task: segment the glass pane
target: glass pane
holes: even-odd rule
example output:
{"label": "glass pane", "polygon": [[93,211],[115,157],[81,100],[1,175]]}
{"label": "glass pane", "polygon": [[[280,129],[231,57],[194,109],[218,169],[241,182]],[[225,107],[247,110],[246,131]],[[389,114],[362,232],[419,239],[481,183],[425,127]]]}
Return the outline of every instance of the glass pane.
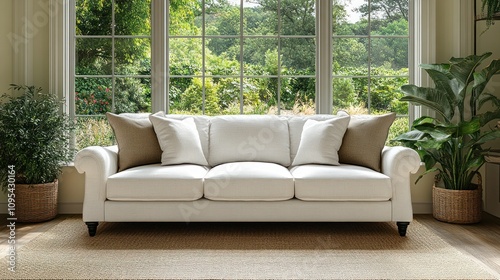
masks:
{"label": "glass pane", "polygon": [[277,99],[278,85],[278,78],[250,78],[248,79],[244,79],[244,97],[244,114],[278,114],[278,103]]}
{"label": "glass pane", "polygon": [[397,117],[391,126],[389,130],[387,140],[385,144],[388,146],[394,146],[401,145],[401,143],[395,142],[393,142],[389,141],[395,138],[401,134],[409,131],[409,119],[408,115],[403,117]]}
{"label": "glass pane", "polygon": [[174,114],[188,114],[192,115],[197,114],[202,114],[203,103],[202,80],[201,78],[170,78],[169,85],[169,103],[170,101],[169,113]]}
{"label": "glass pane", "polygon": [[387,69],[399,70],[405,68],[403,71],[407,74],[408,72],[408,38],[373,38],[371,42],[372,54],[372,66],[376,67],[380,67],[382,66]]}
{"label": "glass pane", "polygon": [[[222,114],[240,114],[240,78],[213,78],[211,79],[207,79],[206,88],[206,102],[205,113],[209,115],[215,115],[215,113]],[[217,101],[217,104],[214,102]]]}
{"label": "glass pane", "polygon": [[151,0],[115,0],[115,35],[151,35]]}
{"label": "glass pane", "polygon": [[207,5],[206,8],[205,23],[206,21],[206,35],[240,35],[240,17],[239,0],[236,4],[233,0],[226,4],[228,5],[217,3],[215,0],[211,5]]}
{"label": "glass pane", "polygon": [[111,25],[112,25],[112,1],[98,1],[80,0],[76,0],[76,35],[111,35],[112,33]]}
{"label": "glass pane", "polygon": [[277,1],[263,1],[245,0],[244,3],[243,17],[244,27],[244,35],[277,35],[278,32]]}
{"label": "glass pane", "polygon": [[116,113],[122,113],[126,112],[131,113],[147,112],[151,112],[151,86],[150,79],[132,78],[116,78],[115,83],[115,88],[116,88],[114,101],[115,103],[115,109],[114,107]]}
{"label": "glass pane", "polygon": [[278,59],[278,40],[276,39],[254,38],[256,39],[244,39],[244,49],[243,53],[244,65],[244,75],[277,75]]}
{"label": "glass pane", "polygon": [[170,55],[169,70],[171,75],[190,75],[201,74],[202,68],[202,43],[201,39],[187,38],[171,38],[170,41]]}
{"label": "glass pane", "polygon": [[291,0],[282,0],[280,4],[281,30],[281,35],[314,35],[316,26],[315,17],[315,0],[305,0],[301,1]]}
{"label": "glass pane", "polygon": [[75,78],[75,111],[76,115],[103,115],[107,112],[112,112],[112,79],[108,78]]}
{"label": "glass pane", "polygon": [[281,81],[280,102],[281,106],[281,110],[280,114],[287,115],[293,114],[294,115],[311,115],[316,113],[315,108],[315,78],[283,78]]}
{"label": "glass pane", "polygon": [[315,39],[309,38],[286,38],[281,40],[282,67],[288,69],[288,75],[298,74],[307,75],[315,75],[316,47],[315,43]]}
{"label": "glass pane", "polygon": [[333,5],[333,12],[332,10],[333,17],[332,21],[333,27],[332,25],[334,35],[368,35],[368,16],[369,12],[368,5],[368,0],[359,0],[355,1],[347,0],[334,0]]}
{"label": "glass pane", "polygon": [[408,102],[399,101],[400,98],[404,96],[400,89],[402,85],[410,83],[407,77],[403,77],[397,78],[387,77],[389,78],[372,78],[371,82],[370,103],[371,113],[380,113],[395,112],[399,115],[408,115]]}
{"label": "glass pane", "polygon": [[189,5],[180,3],[176,5],[169,5],[169,35],[179,35],[183,36],[194,35],[201,35],[201,15],[201,8],[200,1],[191,1]]}
{"label": "glass pane", "polygon": [[340,110],[344,110],[351,114],[368,114],[368,78],[333,78],[333,111],[332,113],[336,114]]}
{"label": "glass pane", "polygon": [[240,71],[239,55],[240,47],[239,43],[239,39],[233,38],[212,38],[208,40],[207,45],[206,55],[207,55],[206,61],[206,65],[207,75],[239,75]]}
{"label": "glass pane", "polygon": [[372,34],[383,35],[408,35],[408,22],[409,2],[408,0],[390,1],[375,1],[371,0],[371,30]]}
{"label": "glass pane", "polygon": [[76,39],[75,62],[75,75],[111,75],[112,59],[111,51],[112,39],[101,39],[80,38]]}
{"label": "glass pane", "polygon": [[116,74],[121,75],[150,75],[151,71],[151,49],[150,44],[151,40],[148,38],[117,38],[115,41],[115,60]]}
{"label": "glass pane", "polygon": [[353,108],[359,108],[364,113],[364,105],[359,102],[355,86],[354,78],[333,78],[333,113],[336,114],[339,110],[350,111],[355,109]]}
{"label": "glass pane", "polygon": [[333,38],[333,69],[334,75],[368,75],[368,70],[368,39],[364,38]]}
{"label": "glass pane", "polygon": [[75,119],[77,123],[75,132],[76,144],[76,149],[79,150],[89,146],[107,146],[115,144],[113,131],[106,118],[107,117],[101,116],[103,117],[79,117]]}

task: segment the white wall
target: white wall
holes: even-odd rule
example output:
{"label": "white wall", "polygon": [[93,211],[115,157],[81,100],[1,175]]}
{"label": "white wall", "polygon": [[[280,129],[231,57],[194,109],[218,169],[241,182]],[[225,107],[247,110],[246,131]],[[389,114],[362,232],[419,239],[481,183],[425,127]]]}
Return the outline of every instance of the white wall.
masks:
{"label": "white wall", "polygon": [[[468,11],[459,10],[468,0],[435,0],[436,6],[436,62],[446,62],[450,57],[470,54],[471,50],[467,43],[472,43],[463,40],[471,30],[460,31],[461,14]],[[32,38],[33,48],[33,55],[32,82],[48,90],[49,84],[49,49],[50,31],[49,24],[43,24],[42,16],[47,10],[50,0],[30,0],[33,5],[32,15],[39,16],[37,30]],[[35,18],[16,18],[13,11],[14,1],[25,1],[23,0],[2,0],[0,12],[0,37],[0,52],[2,64],[0,71],[0,92],[5,92],[9,84],[15,80],[12,58],[14,54],[10,44],[6,38],[14,29],[13,20],[30,20],[35,23]],[[64,167],[60,181],[59,200],[61,213],[80,213],[83,200],[84,186],[84,177],[72,167]],[[431,213],[431,189],[433,182],[433,175],[428,175],[416,185],[412,184],[412,197],[415,213]],[[493,51],[496,58],[500,58],[500,22],[479,38],[478,54],[485,51]],[[496,78],[496,82],[492,84],[492,91],[500,96],[500,81]],[[0,194],[0,201],[6,201],[4,194]],[[0,207],[0,213],[6,212],[6,207]],[[412,176],[413,183],[419,174]],[[418,173],[423,173],[423,166]]]}

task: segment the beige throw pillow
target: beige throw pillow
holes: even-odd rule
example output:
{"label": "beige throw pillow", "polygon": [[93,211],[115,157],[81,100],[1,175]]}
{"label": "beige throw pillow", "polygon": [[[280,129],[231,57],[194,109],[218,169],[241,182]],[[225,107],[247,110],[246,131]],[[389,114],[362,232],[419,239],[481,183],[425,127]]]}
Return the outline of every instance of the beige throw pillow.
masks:
{"label": "beige throw pillow", "polygon": [[293,162],[292,165],[315,164],[339,165],[339,160],[338,151],[342,143],[343,137],[349,123],[350,116],[346,116],[323,121],[318,121],[310,119],[306,121],[303,127],[301,138],[298,150]]}
{"label": "beige throw pillow", "polygon": [[152,125],[148,118],[134,118],[118,115],[111,113],[106,113],[107,118],[113,130],[118,147],[118,171],[122,171],[128,168],[141,165],[157,163],[161,162],[161,156],[162,152]]}
{"label": "beige throw pillow", "polygon": [[380,172],[381,170],[381,153],[387,138],[389,129],[395,119],[396,115],[395,112],[383,115],[357,116],[352,116],[346,132],[343,139],[339,152],[339,162],[349,164],[364,166]]}

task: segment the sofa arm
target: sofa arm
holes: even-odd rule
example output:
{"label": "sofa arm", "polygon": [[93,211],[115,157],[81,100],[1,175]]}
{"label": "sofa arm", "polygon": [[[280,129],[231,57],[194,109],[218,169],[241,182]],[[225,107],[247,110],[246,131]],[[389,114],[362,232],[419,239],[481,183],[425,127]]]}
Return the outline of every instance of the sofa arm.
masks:
{"label": "sofa arm", "polygon": [[392,199],[392,217],[393,221],[402,222],[407,222],[411,221],[413,217],[411,196],[411,192],[410,188],[411,184],[410,179],[410,173],[415,173],[419,170],[421,161],[417,152],[412,149],[400,146],[394,147],[389,147],[385,146],[382,152],[382,173],[390,177],[391,181],[393,194]]}
{"label": "sofa arm", "polygon": [[104,203],[106,199],[106,183],[108,177],[117,172],[118,166],[118,147],[116,146],[103,147],[97,146],[92,146],[83,149],[77,153],[75,160],[75,166],[78,172],[85,174],[85,190],[83,208],[83,221],[95,222],[104,221]]}

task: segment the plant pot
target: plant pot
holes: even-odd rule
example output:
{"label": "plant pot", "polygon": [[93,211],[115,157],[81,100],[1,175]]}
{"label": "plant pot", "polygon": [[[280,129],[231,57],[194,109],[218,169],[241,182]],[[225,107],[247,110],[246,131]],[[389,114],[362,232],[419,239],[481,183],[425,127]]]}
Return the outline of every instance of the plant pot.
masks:
{"label": "plant pot", "polygon": [[15,207],[15,216],[18,222],[41,222],[50,220],[56,217],[57,213],[58,182],[58,180],[53,181],[55,182],[43,184],[15,184],[15,198],[16,202]]}
{"label": "plant pot", "polygon": [[480,183],[476,190],[453,190],[441,188],[434,185],[432,194],[433,200],[433,217],[437,220],[450,223],[465,224],[477,223],[481,221],[482,207],[482,187]]}

